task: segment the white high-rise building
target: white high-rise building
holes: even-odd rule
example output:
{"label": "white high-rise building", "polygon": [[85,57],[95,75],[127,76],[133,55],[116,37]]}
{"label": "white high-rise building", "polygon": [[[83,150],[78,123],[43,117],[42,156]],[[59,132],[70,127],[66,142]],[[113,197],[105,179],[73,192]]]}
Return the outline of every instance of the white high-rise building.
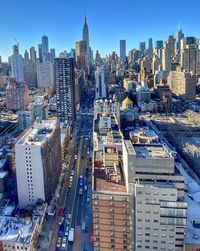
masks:
{"label": "white high-rise building", "polygon": [[154,140],[152,143],[148,140],[152,140],[152,136],[157,136],[154,131],[143,128],[139,134],[133,132],[132,142],[129,140],[124,140],[123,145],[123,160],[126,184],[128,183],[131,205],[133,205],[131,217],[132,223],[132,250],[138,251],[151,250],[151,251],[156,250],[160,251],[163,250],[184,251],[184,236],[186,224],[187,212],[187,204],[184,198],[184,193],[185,187],[184,182],[184,178],[177,169],[173,156],[173,152],[165,145]]}
{"label": "white high-rise building", "polygon": [[19,50],[18,45],[14,45],[13,48],[13,55],[11,57],[11,62],[12,76],[14,76],[15,77],[17,82],[21,82],[24,81],[23,63],[23,59],[22,55],[19,54]]}
{"label": "white high-rise building", "polygon": [[95,72],[96,87],[95,94],[96,99],[102,98],[106,98],[107,96],[107,88],[106,77],[106,73],[105,68],[101,67],[98,67],[96,71]]}
{"label": "white high-rise building", "polygon": [[17,187],[19,206],[21,209],[29,205],[35,205],[39,199],[49,202],[52,196],[55,191],[59,178],[61,167],[61,153],[60,132],[60,128],[56,120],[43,120],[37,119],[35,123],[26,133],[21,135],[15,146],[16,178],[17,176]]}

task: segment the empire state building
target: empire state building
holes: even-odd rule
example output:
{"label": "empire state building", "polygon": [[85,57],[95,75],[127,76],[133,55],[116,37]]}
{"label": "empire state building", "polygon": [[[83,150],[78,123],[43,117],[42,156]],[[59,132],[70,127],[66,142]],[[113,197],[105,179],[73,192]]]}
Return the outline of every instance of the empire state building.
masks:
{"label": "empire state building", "polygon": [[89,49],[89,31],[87,23],[86,16],[85,17],[83,28],[83,31],[82,36],[83,40],[87,42],[87,46]]}
{"label": "empire state building", "polygon": [[82,31],[82,37],[83,41],[86,41],[87,43],[87,64],[89,68],[90,62],[90,54],[89,39],[89,31],[87,23],[86,16],[85,17],[84,23]]}

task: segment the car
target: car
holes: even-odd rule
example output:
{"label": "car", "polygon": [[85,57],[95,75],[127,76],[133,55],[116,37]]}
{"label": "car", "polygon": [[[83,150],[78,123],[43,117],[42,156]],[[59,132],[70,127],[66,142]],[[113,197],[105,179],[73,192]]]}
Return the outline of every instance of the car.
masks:
{"label": "car", "polygon": [[67,219],[71,219],[71,214],[68,214],[67,217]]}
{"label": "car", "polygon": [[89,196],[88,198],[87,196],[87,202],[89,205],[90,200]]}
{"label": "car", "polygon": [[68,187],[71,188],[72,186],[72,182],[70,180]]}
{"label": "car", "polygon": [[62,244],[62,248],[65,248],[66,246],[66,241],[67,241],[66,237],[63,237]]}
{"label": "car", "polygon": [[61,237],[58,237],[57,243],[57,247],[60,247],[61,243]]}
{"label": "car", "polygon": [[71,170],[71,176],[75,175],[74,174],[74,170]]}
{"label": "car", "polygon": [[75,155],[75,161],[77,159],[77,155]]}
{"label": "car", "polygon": [[69,227],[66,227],[65,232],[65,236],[67,237],[69,233]]}
{"label": "car", "polygon": [[70,176],[70,180],[72,183],[73,179],[73,176]]}
{"label": "car", "polygon": [[86,184],[84,188],[85,190],[86,192],[88,188]]}

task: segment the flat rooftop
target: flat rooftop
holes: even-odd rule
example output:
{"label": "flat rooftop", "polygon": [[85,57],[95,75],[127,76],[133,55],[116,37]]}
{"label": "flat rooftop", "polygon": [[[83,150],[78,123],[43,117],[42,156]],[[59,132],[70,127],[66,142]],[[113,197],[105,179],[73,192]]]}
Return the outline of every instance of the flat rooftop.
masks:
{"label": "flat rooftop", "polygon": [[117,183],[109,180],[107,175],[106,172],[106,167],[104,166],[102,156],[103,152],[101,151],[95,151],[94,154],[94,163],[93,172],[94,186],[94,190],[101,192],[107,192],[119,194],[122,193],[126,193],[127,191],[124,180],[124,177],[121,165],[120,164],[118,168],[119,170],[119,174],[121,178],[121,180]]}
{"label": "flat rooftop", "polygon": [[169,158],[170,156],[166,149],[165,149],[163,145],[144,145],[138,144],[140,145],[134,144],[133,147],[135,151],[137,159],[138,158]]}
{"label": "flat rooftop", "polygon": [[46,142],[51,136],[56,127],[57,120],[42,120],[40,121],[36,121],[32,127],[24,134],[21,135],[23,135],[17,143],[17,144],[26,145],[34,145],[39,146]]}
{"label": "flat rooftop", "polygon": [[36,206],[31,215],[27,217],[15,216],[10,216],[10,215],[14,208],[11,206],[6,206],[3,211],[3,214],[0,215],[0,241],[6,240],[25,244],[29,244],[31,240],[33,231],[41,216],[44,215],[46,208],[46,204],[41,204],[43,205]]}
{"label": "flat rooftop", "polygon": [[169,151],[163,144],[159,143],[148,143],[150,144],[142,143],[132,143],[131,140],[124,140],[124,143],[128,153],[136,155],[137,158],[155,158],[160,159],[167,158],[171,158],[170,152]]}
{"label": "flat rooftop", "polygon": [[133,136],[144,136],[148,138],[158,137],[156,133],[152,130],[145,128],[136,128],[132,131],[130,131],[130,135]]}

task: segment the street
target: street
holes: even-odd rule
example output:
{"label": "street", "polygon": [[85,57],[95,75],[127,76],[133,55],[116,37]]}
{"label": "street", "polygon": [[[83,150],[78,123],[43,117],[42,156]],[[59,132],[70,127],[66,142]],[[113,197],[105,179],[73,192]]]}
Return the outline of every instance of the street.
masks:
{"label": "street", "polygon": [[[91,188],[91,165],[90,160],[92,148],[91,146],[92,118],[91,116],[79,115],[73,133],[74,153],[68,158],[72,160],[69,163],[68,170],[65,170],[59,202],[55,216],[48,216],[41,236],[38,250],[48,250],[52,251],[59,250],[78,251],[83,250],[92,251],[93,247],[90,243],[90,233],[92,221]],[[79,183],[80,175],[83,175],[83,194],[79,195]],[[73,228],[74,230],[74,241],[68,241],[69,235],[69,230]]]}

